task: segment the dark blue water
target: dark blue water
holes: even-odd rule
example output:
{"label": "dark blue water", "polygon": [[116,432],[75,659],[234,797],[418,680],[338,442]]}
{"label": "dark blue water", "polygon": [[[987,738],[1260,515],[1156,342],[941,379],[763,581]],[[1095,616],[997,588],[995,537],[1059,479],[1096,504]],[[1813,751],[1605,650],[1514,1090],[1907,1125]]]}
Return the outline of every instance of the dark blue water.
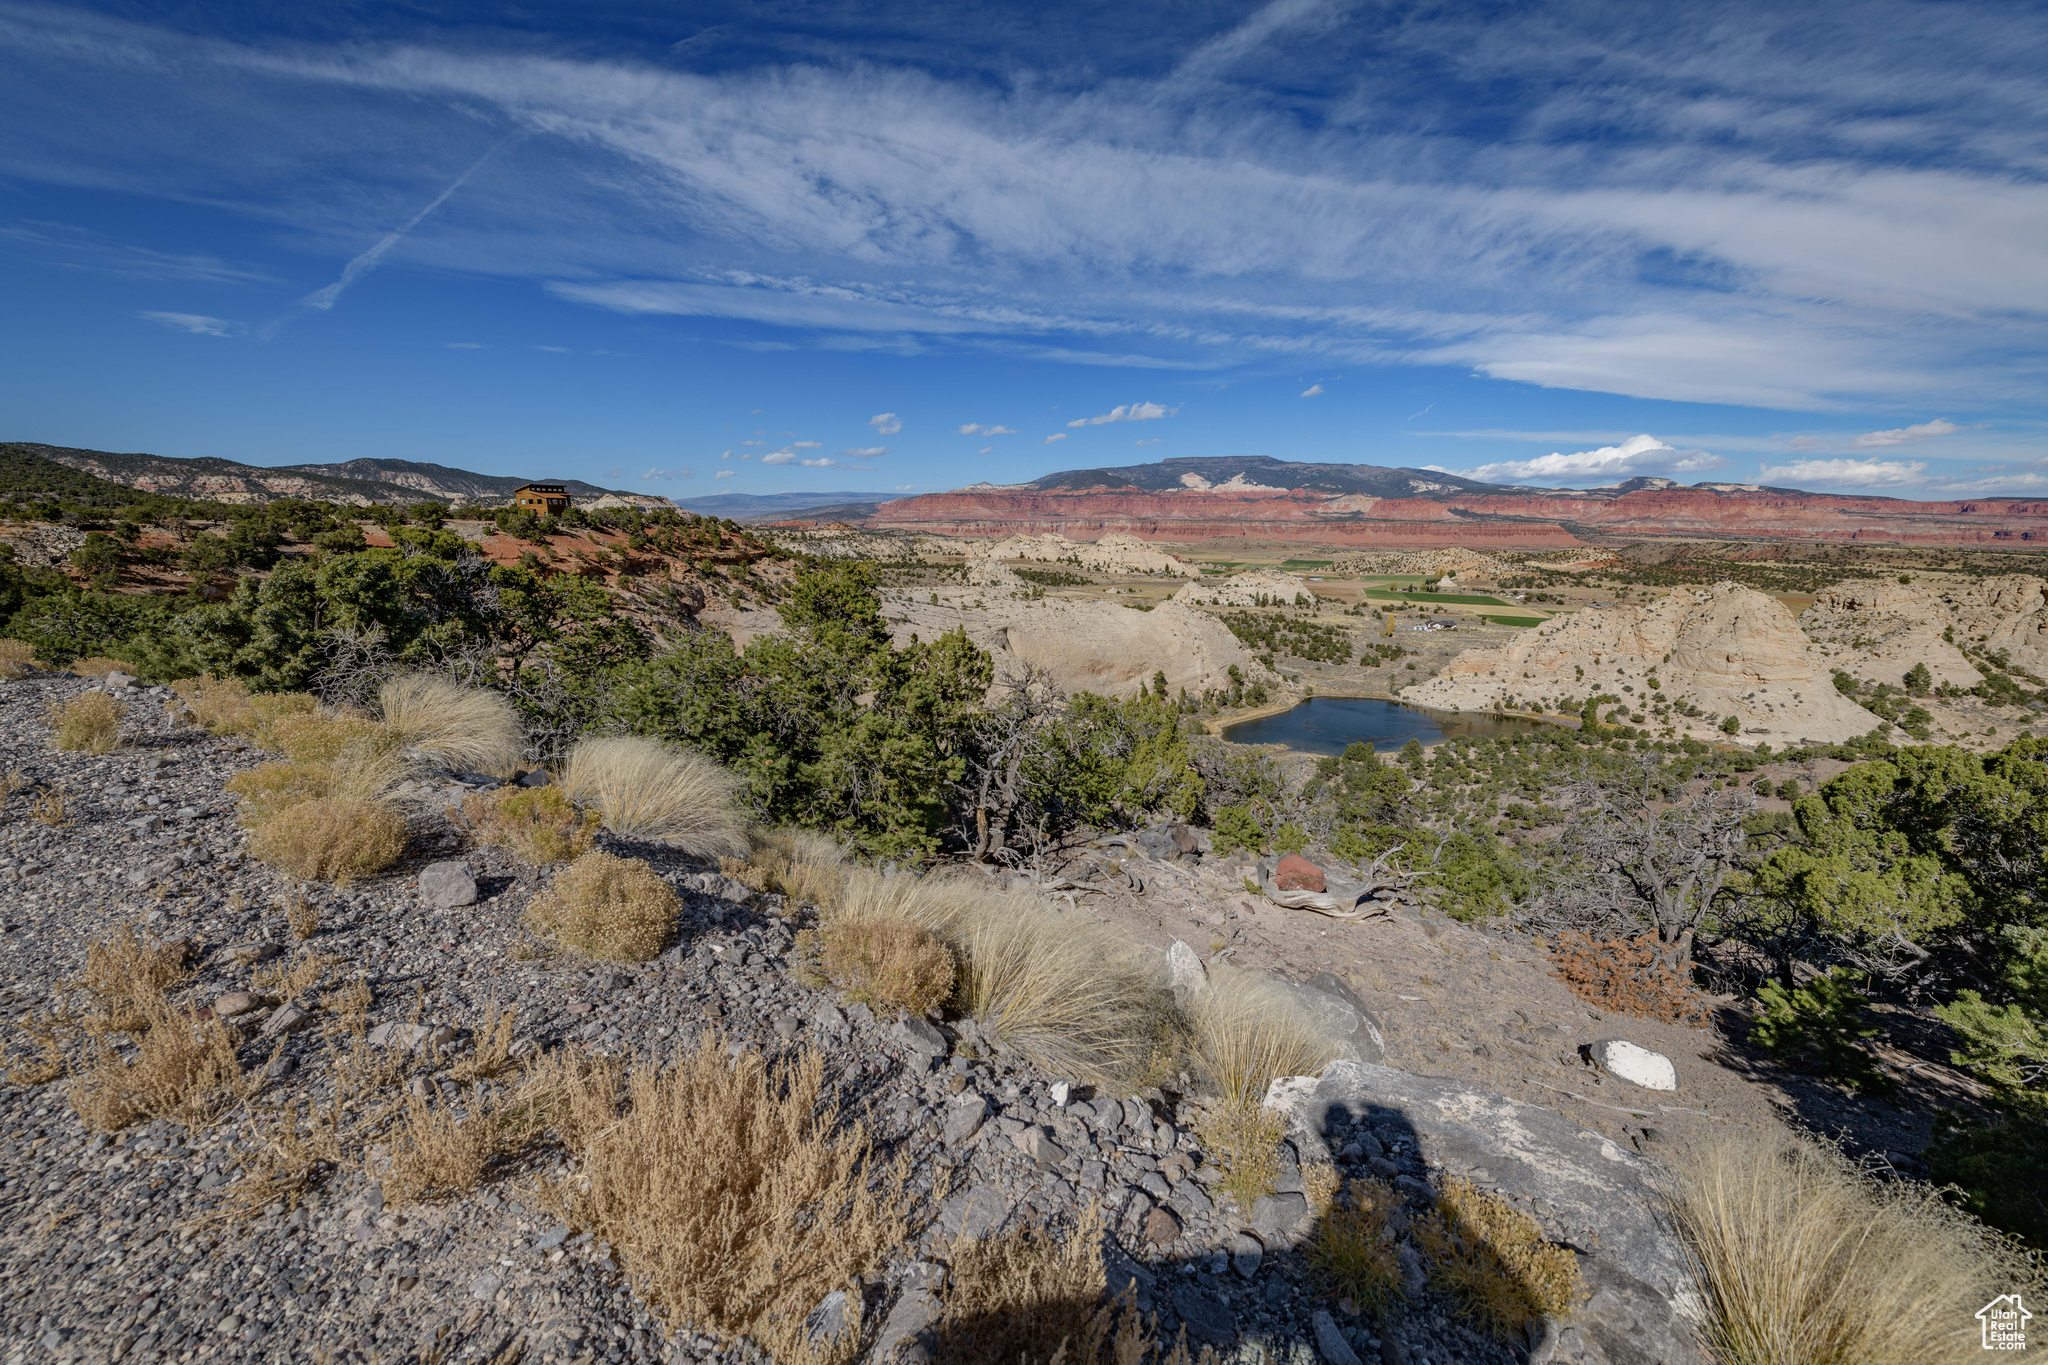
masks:
{"label": "dark blue water", "polygon": [[1380,751],[1398,750],[1413,738],[1427,744],[1453,737],[1488,738],[1539,727],[1541,722],[1496,716],[1488,713],[1432,711],[1382,699],[1319,697],[1300,703],[1288,711],[1227,726],[1222,732],[1225,740],[1245,744],[1281,743],[1297,751],[1326,755],[1340,754],[1352,742],[1367,742]]}

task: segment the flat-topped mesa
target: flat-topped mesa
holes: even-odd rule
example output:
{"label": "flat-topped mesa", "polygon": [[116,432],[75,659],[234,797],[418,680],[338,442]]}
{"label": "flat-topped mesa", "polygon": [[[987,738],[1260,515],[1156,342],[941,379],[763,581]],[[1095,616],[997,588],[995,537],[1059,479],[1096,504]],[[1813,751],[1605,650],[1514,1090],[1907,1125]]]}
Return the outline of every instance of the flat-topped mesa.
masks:
{"label": "flat-topped mesa", "polygon": [[1678,590],[1648,606],[1614,606],[1555,617],[1497,648],[1463,651],[1432,679],[1400,691],[1403,701],[1437,709],[1484,710],[1539,704],[1549,710],[1574,707],[1589,696],[1609,695],[1632,712],[1646,711],[1659,698],[1697,708],[1701,715],[1665,717],[1683,733],[1718,739],[1721,718],[1736,716],[1745,742],[1840,742],[1868,733],[1883,723],[1832,686],[1829,666],[1814,650],[1791,613],[1777,599],[1725,580],[1705,590]]}
{"label": "flat-topped mesa", "polygon": [[1116,574],[1158,574],[1199,579],[1200,567],[1172,554],[1157,549],[1133,535],[1113,531],[1092,542],[1076,542],[1056,533],[1012,536],[987,546],[970,545],[967,552],[972,558],[998,561],[1019,559],[1053,563],[1073,563],[1085,569]]}

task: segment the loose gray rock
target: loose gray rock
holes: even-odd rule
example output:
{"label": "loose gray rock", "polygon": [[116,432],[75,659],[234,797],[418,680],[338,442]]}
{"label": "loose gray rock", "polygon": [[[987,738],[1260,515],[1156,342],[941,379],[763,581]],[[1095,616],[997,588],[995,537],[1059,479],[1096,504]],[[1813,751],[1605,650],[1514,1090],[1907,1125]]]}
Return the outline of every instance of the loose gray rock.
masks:
{"label": "loose gray rock", "polygon": [[552,780],[551,775],[544,769],[535,769],[521,776],[518,780],[518,786],[531,788],[546,786],[550,784]]}
{"label": "loose gray rock", "polygon": [[276,1009],[261,1025],[262,1036],[274,1038],[297,1032],[311,1024],[310,1011],[295,1003],[287,1002]]}
{"label": "loose gray rock", "polygon": [[1227,1305],[1191,1284],[1180,1288],[1173,1294],[1173,1306],[1180,1315],[1192,1339],[1217,1347],[1228,1347],[1236,1342],[1237,1330],[1234,1315]]}
{"label": "loose gray rock", "polygon": [[429,1037],[431,1031],[428,1026],[392,1021],[375,1026],[368,1031],[367,1040],[371,1046],[406,1049],[417,1046]]}
{"label": "loose gray rock", "polygon": [[806,1316],[803,1329],[806,1342],[814,1346],[820,1346],[836,1340],[847,1332],[850,1326],[849,1297],[844,1290],[834,1290],[827,1294]]}
{"label": "loose gray rock", "polygon": [[419,872],[417,885],[420,896],[427,904],[439,908],[452,908],[476,904],[478,888],[465,863],[460,861],[444,861],[430,864]]}
{"label": "loose gray rock", "polygon": [[942,1132],[942,1140],[947,1148],[956,1149],[968,1142],[978,1133],[989,1112],[988,1101],[979,1093],[967,1092],[958,1097],[948,1108]]}
{"label": "loose gray rock", "polygon": [[1250,1219],[1252,1230],[1265,1246],[1290,1245],[1310,1216],[1306,1198],[1301,1193],[1280,1193],[1261,1197],[1255,1202]]}
{"label": "loose gray rock", "polygon": [[1602,1039],[1587,1045],[1591,1060],[1607,1073],[1645,1089],[1674,1092],[1678,1087],[1675,1067],[1667,1056],[1622,1039]]}
{"label": "loose gray rock", "polygon": [[1208,976],[1206,967],[1195,950],[1183,941],[1176,939],[1167,949],[1166,960],[1169,983],[1178,1004],[1185,1008],[1201,995],[1208,987]]}
{"label": "loose gray rock", "polygon": [[1301,983],[1278,983],[1292,996],[1314,1027],[1348,1059],[1378,1064],[1385,1060],[1385,1039],[1380,1023],[1351,988],[1334,974],[1323,973]]}
{"label": "loose gray rock", "polygon": [[267,1006],[271,1002],[265,997],[250,991],[234,991],[222,995],[213,1002],[212,1008],[215,1014],[222,1018],[232,1018]]}
{"label": "loose gray rock", "polygon": [[944,1034],[935,1026],[923,1018],[911,1016],[900,1020],[891,1030],[891,1039],[911,1052],[928,1058],[943,1057],[949,1050],[949,1044]]}
{"label": "loose gray rock", "polygon": [[948,1242],[960,1239],[979,1240],[997,1229],[1007,1220],[1010,1210],[1009,1204],[999,1192],[987,1185],[976,1185],[951,1197],[941,1208],[938,1225],[942,1237]]}
{"label": "loose gray rock", "polygon": [[1226,1246],[1232,1268],[1240,1278],[1250,1280],[1255,1276],[1263,1260],[1264,1246],[1257,1238],[1247,1233],[1240,1232],[1232,1236]]}
{"label": "loose gray rock", "polygon": [[1313,1314],[1311,1321],[1313,1335],[1319,1352],[1328,1365],[1361,1365],[1360,1359],[1345,1339],[1328,1312],[1319,1310]]}

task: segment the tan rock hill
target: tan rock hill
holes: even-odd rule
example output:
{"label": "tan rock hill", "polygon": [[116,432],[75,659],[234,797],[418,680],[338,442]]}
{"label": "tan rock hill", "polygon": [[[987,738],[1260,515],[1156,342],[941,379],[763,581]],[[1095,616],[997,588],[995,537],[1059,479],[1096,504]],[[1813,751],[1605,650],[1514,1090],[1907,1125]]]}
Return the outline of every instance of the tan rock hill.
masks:
{"label": "tan rock hill", "polygon": [[1023,559],[1043,562],[1070,563],[1099,572],[1126,574],[1141,573],[1200,578],[1199,566],[1154,547],[1130,533],[1109,533],[1092,542],[1076,542],[1054,532],[1042,535],[1019,535],[991,543],[970,542],[958,547],[971,557],[997,561]]}
{"label": "tan rock hill", "polygon": [[1799,621],[1830,664],[1866,681],[1898,684],[1915,664],[1925,662],[1936,682],[1970,688],[1983,677],[1958,646],[1968,644],[1986,653],[2006,652],[2012,663],[2037,675],[2048,671],[2048,580],[2029,575],[2007,575],[1969,583],[1906,584],[1887,580],[1850,580],[1823,590]]}
{"label": "tan rock hill", "polygon": [[1775,599],[1728,581],[1704,590],[1678,590],[1650,605],[1584,610],[1524,631],[1503,647],[1463,651],[1434,678],[1398,693],[1405,702],[1442,709],[1483,710],[1534,702],[1552,710],[1596,694],[1612,694],[1646,714],[1658,698],[1688,703],[1707,713],[1697,718],[1668,715],[1681,733],[1718,739],[1717,722],[1730,713],[1740,720],[1744,742],[1842,741],[1868,732],[1882,723],[1833,688],[1829,668],[1812,647],[1791,613]]}
{"label": "tan rock hill", "polygon": [[1458,546],[1440,549],[1399,552],[1362,552],[1342,555],[1330,566],[1333,573],[1363,575],[1387,574],[1404,575],[1474,574],[1492,577],[1516,571],[1518,564],[1492,555]]}
{"label": "tan rock hill", "polygon": [[963,625],[971,641],[994,655],[999,677],[1015,675],[1021,663],[1045,668],[1061,689],[1127,697],[1148,686],[1155,672],[1165,672],[1169,694],[1227,688],[1233,664],[1247,682],[1262,682],[1278,697],[1292,695],[1278,675],[1259,663],[1228,629],[1208,614],[1169,601],[1148,612],[1107,601],[1077,601],[1050,597],[1028,601],[991,597],[933,603],[906,598],[889,601],[884,609],[897,645],[905,644],[913,633],[926,640]]}
{"label": "tan rock hill", "polygon": [[1257,569],[1216,581],[1206,581],[1191,583],[1177,591],[1170,600],[1175,603],[1238,606],[1258,605],[1260,598],[1291,605],[1298,597],[1313,597],[1306,580],[1296,575],[1273,569]]}

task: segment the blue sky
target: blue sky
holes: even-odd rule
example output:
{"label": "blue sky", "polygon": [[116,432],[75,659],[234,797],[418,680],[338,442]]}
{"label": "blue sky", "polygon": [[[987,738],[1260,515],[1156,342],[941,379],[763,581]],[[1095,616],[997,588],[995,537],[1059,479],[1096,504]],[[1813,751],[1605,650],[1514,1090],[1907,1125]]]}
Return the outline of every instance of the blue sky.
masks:
{"label": "blue sky", "polygon": [[0,2],[1,438],[277,464],[377,455],[664,492],[921,491],[1170,456],[1247,454],[1442,467],[1505,482],[1587,486],[1643,473],[1927,498],[2048,492],[2048,12],[2036,4],[1408,4],[688,5],[37,5]]}

